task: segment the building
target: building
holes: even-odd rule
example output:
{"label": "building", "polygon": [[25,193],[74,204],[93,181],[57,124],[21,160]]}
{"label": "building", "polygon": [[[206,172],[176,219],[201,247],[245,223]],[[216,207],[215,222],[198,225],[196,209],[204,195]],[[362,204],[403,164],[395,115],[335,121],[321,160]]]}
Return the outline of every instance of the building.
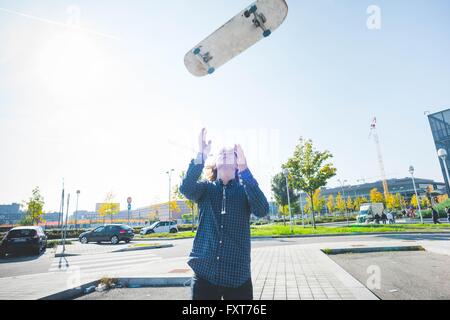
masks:
{"label": "building", "polygon": [[20,209],[20,204],[14,203],[10,205],[0,205],[0,225],[13,225],[18,223],[22,220],[24,216],[24,211],[23,213]]}
{"label": "building", "polygon": [[[441,165],[441,169],[447,190],[450,190],[450,185],[447,176],[445,166],[443,161],[437,157],[437,151],[440,149],[445,149],[450,157],[450,109],[448,109],[443,111],[428,115],[428,117],[431,128],[432,133],[436,148],[436,156]],[[447,156],[446,163],[448,168],[450,168],[450,160]]]}
{"label": "building", "polygon": [[[368,183],[358,185],[341,187],[328,189],[326,188],[322,189],[321,194],[327,199],[331,194],[334,198],[340,193],[346,200],[349,196],[353,200],[358,197],[364,197],[370,201],[370,191],[375,188],[379,191],[383,193],[383,185],[382,181],[376,181],[378,182]],[[408,203],[410,201],[415,193],[413,183],[411,178],[405,178],[401,179],[390,179],[387,181],[390,193],[395,195],[397,193],[403,196]],[[445,194],[445,183],[437,182],[433,180],[416,178],[415,180],[418,193],[420,197],[425,195],[428,187],[432,186],[434,191],[439,194]]]}

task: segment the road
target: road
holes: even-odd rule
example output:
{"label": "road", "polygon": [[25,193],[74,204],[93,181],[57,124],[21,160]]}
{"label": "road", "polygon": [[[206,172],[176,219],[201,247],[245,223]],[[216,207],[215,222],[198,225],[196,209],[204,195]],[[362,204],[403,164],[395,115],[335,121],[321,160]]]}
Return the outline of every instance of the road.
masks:
{"label": "road", "polygon": [[[113,246],[109,244],[95,244],[83,245],[75,243],[73,249],[82,250],[83,254],[78,256],[63,258],[55,258],[53,250],[48,250],[43,254],[39,256],[27,257],[9,257],[5,259],[0,259],[0,278],[50,272],[64,271],[71,266],[79,267],[84,272],[92,272],[100,270],[109,270],[122,269],[152,263],[163,260],[184,259],[188,256],[192,247],[193,239],[183,239],[179,240],[170,240],[174,247],[144,251],[139,251],[116,253],[110,252],[117,248],[125,247],[126,245]],[[376,242],[386,240],[400,240],[405,242],[421,240],[437,240],[446,241],[450,240],[450,234],[435,235],[379,235],[324,237],[298,238],[260,239],[252,239],[252,248],[280,246],[304,244],[333,243],[356,241],[365,241]],[[149,243],[136,241],[133,243]],[[67,247],[70,253],[70,246]]]}
{"label": "road", "polygon": [[[450,271],[448,267],[450,264],[450,256],[426,252],[395,252],[330,255],[332,259],[362,283],[370,286],[373,292],[382,300],[441,300],[450,298]],[[379,276],[379,281],[378,286],[374,279],[374,273],[368,273],[368,270],[376,270],[372,268],[377,267],[377,273]]]}

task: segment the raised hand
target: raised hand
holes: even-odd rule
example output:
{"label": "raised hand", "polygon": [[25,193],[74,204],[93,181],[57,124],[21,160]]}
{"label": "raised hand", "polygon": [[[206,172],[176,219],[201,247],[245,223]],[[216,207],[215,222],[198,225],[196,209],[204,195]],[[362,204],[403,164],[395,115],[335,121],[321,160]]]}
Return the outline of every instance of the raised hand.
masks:
{"label": "raised hand", "polygon": [[246,158],[243,150],[241,146],[239,144],[235,146],[235,150],[237,159],[237,163],[239,172],[243,172],[244,171],[248,168]]}
{"label": "raised hand", "polygon": [[209,155],[211,151],[211,149],[212,143],[210,139],[207,144],[206,141],[206,136],[207,132],[206,128],[203,128],[200,134],[199,139],[199,154],[200,152],[203,156],[203,159],[206,160],[206,159]]}

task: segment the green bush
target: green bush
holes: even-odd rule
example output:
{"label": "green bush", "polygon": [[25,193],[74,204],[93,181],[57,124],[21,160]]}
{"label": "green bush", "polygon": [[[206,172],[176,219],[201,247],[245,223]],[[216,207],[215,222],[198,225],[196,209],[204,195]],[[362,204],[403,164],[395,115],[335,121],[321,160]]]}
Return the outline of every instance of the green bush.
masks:
{"label": "green bush", "polygon": [[[62,234],[61,231],[62,230],[47,230],[45,232],[48,238],[48,240],[54,240],[61,239]],[[67,230],[66,238],[78,238],[80,234],[89,230],[85,229],[79,229],[77,230]]]}
{"label": "green bush", "polygon": [[[62,241],[60,240],[49,240],[51,241],[47,241],[47,248],[51,249],[54,248],[59,245],[62,245]],[[70,241],[65,241],[66,246],[67,245],[71,245],[73,243]]]}
{"label": "green bush", "polygon": [[[181,232],[187,232],[192,231],[192,224],[182,224],[177,226],[180,233]],[[194,228],[194,230],[197,230],[197,225],[195,225]]]}

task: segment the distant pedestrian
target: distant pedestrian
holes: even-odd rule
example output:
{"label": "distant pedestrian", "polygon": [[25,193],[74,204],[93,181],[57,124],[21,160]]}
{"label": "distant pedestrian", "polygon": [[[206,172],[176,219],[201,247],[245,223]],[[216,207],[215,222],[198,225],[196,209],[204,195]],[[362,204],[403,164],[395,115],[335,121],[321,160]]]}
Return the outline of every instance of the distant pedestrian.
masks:
{"label": "distant pedestrian", "polygon": [[388,212],[387,214],[388,224],[394,224],[394,217],[392,212]]}
{"label": "distant pedestrian", "polygon": [[388,219],[386,214],[383,210],[383,212],[381,216],[381,220],[383,224],[387,224],[386,223]]}
{"label": "distant pedestrian", "polygon": [[450,208],[448,207],[446,207],[447,219],[450,224]]}
{"label": "distant pedestrian", "polygon": [[380,216],[377,212],[374,217],[374,220],[376,224],[379,224],[380,222],[381,217]]}
{"label": "distant pedestrian", "polygon": [[439,218],[439,214],[437,210],[433,207],[431,207],[432,213],[432,217],[434,225],[435,224],[440,224]]}

